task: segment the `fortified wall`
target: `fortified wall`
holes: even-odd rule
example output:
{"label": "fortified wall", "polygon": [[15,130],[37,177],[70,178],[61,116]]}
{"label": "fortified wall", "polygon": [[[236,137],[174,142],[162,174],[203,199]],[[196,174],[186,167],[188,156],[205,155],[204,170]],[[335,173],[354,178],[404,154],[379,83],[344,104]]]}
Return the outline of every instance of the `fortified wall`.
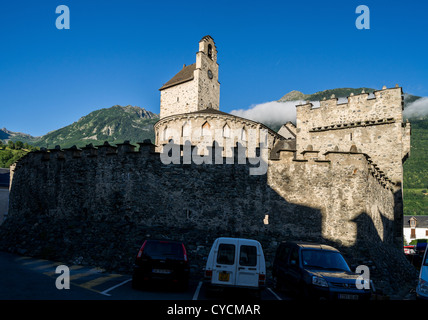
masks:
{"label": "fortified wall", "polygon": [[[394,186],[367,154],[350,151],[331,151],[315,158],[309,149],[299,160],[296,151],[285,145],[271,153],[266,175],[249,175],[250,158],[245,165],[223,157],[223,164],[163,164],[154,145],[147,141],[136,147],[126,142],[115,146],[106,144],[95,147],[44,150],[30,153],[19,161],[12,169],[9,216],[0,230],[0,247],[13,252],[54,259],[96,265],[122,272],[130,272],[135,255],[143,240],[149,238],[172,238],[182,240],[187,243],[194,275],[201,272],[213,240],[218,236],[248,237],[256,239],[262,243],[269,269],[278,243],[284,240],[305,240],[331,244],[342,250],[351,262],[373,266],[382,277],[392,277],[398,286],[402,277],[409,277],[412,272],[402,273],[406,268],[410,268],[395,237],[396,223],[394,219],[395,195]],[[238,150],[236,146],[233,153],[236,160]]]}

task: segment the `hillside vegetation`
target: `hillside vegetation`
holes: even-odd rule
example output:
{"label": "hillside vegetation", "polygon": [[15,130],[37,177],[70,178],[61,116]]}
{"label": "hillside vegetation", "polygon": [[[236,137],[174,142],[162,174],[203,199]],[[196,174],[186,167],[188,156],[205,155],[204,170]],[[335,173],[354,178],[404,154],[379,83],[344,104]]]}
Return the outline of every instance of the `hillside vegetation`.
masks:
{"label": "hillside vegetation", "polygon": [[52,148],[56,145],[60,145],[63,149],[74,145],[81,147],[91,143],[95,145],[102,144],[105,140],[112,144],[119,143],[123,143],[123,141],[128,140],[132,143],[142,142],[146,139],[154,139],[153,125],[158,121],[158,116],[141,108],[129,106],[124,107],[120,106],[114,106],[110,108],[97,110],[83,117],[76,122],[70,125],[55,131],[51,132],[44,136],[38,141],[34,142],[35,146]]}
{"label": "hillside vegetation", "polygon": [[13,141],[9,141],[7,144],[3,144],[0,139],[0,168],[7,168],[9,167],[27,153],[31,151],[37,150],[37,148],[26,143],[22,143],[20,140],[15,143]]}
{"label": "hillside vegetation", "polygon": [[412,127],[411,144],[411,151],[410,156],[404,164],[403,190],[404,202],[404,215],[428,215],[428,160],[428,119],[424,120],[412,120],[411,123]]}

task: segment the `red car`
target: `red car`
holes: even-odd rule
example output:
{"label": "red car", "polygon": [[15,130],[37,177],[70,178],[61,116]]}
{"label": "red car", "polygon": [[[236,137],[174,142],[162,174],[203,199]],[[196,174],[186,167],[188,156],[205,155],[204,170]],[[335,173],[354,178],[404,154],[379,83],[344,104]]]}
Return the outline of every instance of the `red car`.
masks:
{"label": "red car", "polygon": [[410,254],[414,254],[416,253],[415,248],[415,246],[413,245],[406,245],[408,246],[404,246],[404,252],[406,255]]}

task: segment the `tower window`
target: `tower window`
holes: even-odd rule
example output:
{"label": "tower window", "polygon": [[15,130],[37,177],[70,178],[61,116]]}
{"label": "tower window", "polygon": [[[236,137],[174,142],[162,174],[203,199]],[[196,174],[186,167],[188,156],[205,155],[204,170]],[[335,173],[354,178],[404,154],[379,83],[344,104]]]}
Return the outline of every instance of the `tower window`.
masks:
{"label": "tower window", "polygon": [[208,56],[211,60],[212,58],[212,45],[210,44],[208,44]]}

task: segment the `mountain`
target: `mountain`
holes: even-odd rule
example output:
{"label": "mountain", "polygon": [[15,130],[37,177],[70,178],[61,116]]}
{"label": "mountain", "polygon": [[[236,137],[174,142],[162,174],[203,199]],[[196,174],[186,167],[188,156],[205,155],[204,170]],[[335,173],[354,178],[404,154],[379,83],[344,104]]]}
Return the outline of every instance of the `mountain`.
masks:
{"label": "mountain", "polygon": [[38,138],[25,133],[15,132],[9,130],[5,128],[1,128],[3,129],[0,129],[0,140],[4,142],[8,140],[17,141],[22,141],[23,143],[28,142],[26,143],[31,143],[35,142]]}
{"label": "mountain", "polygon": [[6,129],[0,130],[0,139],[26,142],[38,147],[43,147],[52,148],[59,144],[63,148],[67,148],[74,145],[81,147],[91,143],[95,145],[102,144],[105,140],[112,144],[119,143],[128,140],[132,143],[141,142],[146,139],[150,139],[154,142],[154,133],[153,126],[159,119],[158,115],[137,106],[122,106],[116,105],[110,108],[105,108],[94,111],[75,122],[65,127],[48,133],[40,137],[34,137],[24,134],[11,132]]}

